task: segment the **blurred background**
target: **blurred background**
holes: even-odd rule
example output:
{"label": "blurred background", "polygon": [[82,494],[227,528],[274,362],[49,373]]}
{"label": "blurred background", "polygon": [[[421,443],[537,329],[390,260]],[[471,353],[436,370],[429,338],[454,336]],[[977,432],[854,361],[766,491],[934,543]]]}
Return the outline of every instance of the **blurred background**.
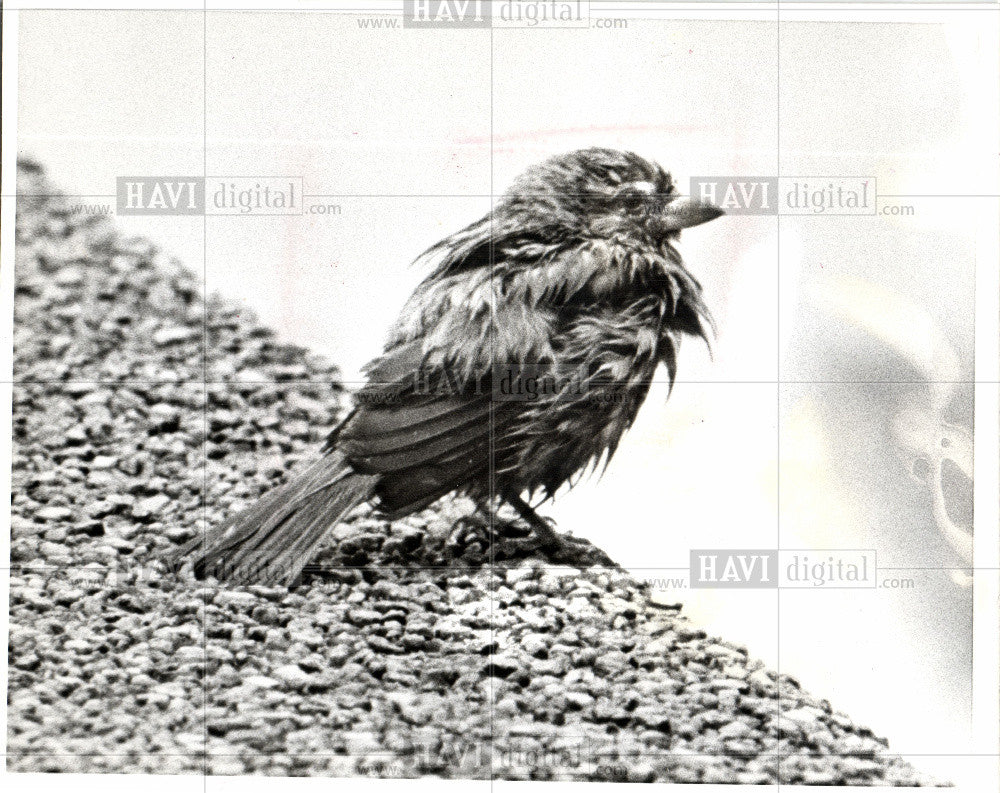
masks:
{"label": "blurred background", "polygon": [[[730,216],[684,233],[680,247],[719,324],[713,358],[696,342],[685,347],[670,402],[662,376],[602,481],[592,478],[544,509],[566,530],[589,538],[707,629],[737,642],[888,739],[917,766],[958,779],[963,759],[940,756],[971,752],[972,592],[965,570],[971,563],[975,267],[983,239],[997,238],[995,183],[996,79],[973,79],[984,62],[995,63],[996,33],[968,19],[967,24],[844,23],[629,20],[626,29],[435,31],[370,29],[347,15],[219,13],[201,13],[37,12],[19,14],[18,148],[44,165],[57,187],[88,201],[113,203],[117,175],[300,175],[312,201],[340,207],[326,216],[117,219],[124,229],[151,237],[204,277],[206,290],[243,302],[289,340],[325,354],[354,382],[422,272],[407,266],[426,246],[488,212],[493,200],[524,168],[552,154],[595,144],[633,150],[670,169],[684,190],[689,176],[869,176],[877,179],[880,207],[912,207],[911,213],[845,217]],[[667,579],[686,576],[691,548],[875,549],[883,588],[855,590],[690,590]]]}

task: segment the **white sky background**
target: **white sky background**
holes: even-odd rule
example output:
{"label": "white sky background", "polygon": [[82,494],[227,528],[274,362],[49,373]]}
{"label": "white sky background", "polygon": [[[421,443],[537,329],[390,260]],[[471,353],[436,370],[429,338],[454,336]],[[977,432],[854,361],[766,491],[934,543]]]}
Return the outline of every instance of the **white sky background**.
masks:
{"label": "white sky background", "polygon": [[[683,233],[681,252],[703,283],[720,328],[713,361],[693,342],[684,351],[673,397],[659,383],[603,480],[591,479],[547,509],[564,529],[591,539],[640,576],[684,576],[690,548],[767,548],[791,548],[876,548],[881,566],[960,567],[963,563],[934,525],[930,492],[909,476],[889,426],[904,407],[924,410],[933,427],[971,424],[971,387],[957,387],[942,406],[928,407],[925,386],[844,383],[919,377],[928,344],[953,350],[959,379],[972,379],[974,277],[979,240],[997,233],[996,201],[968,196],[996,193],[997,78],[981,79],[983,64],[996,64],[996,32],[978,24],[782,24],[780,65],[773,22],[630,21],[628,30],[496,30],[492,66],[488,31],[362,31],[352,17],[312,15],[209,13],[206,42],[201,13],[33,12],[19,16],[19,150],[40,160],[59,189],[85,196],[113,194],[116,175],[195,175],[210,174],[302,176],[307,193],[332,193],[343,214],[333,217],[118,218],[122,228],[148,235],[206,277],[207,289],[247,304],[284,338],[327,354],[351,379],[380,348],[384,333],[422,273],[407,264],[430,244],[487,212],[492,200],[525,167],[551,154],[594,144],[630,149],[661,162],[685,188],[690,175],[858,175],[877,177],[879,193],[931,197],[890,199],[916,208],[909,217],[727,217]],[[777,592],[666,591],[697,621],[800,679],[807,688],[888,737],[895,752],[932,755],[970,751],[971,595],[945,570],[900,570],[917,582],[914,591],[789,591]],[[887,295],[886,314],[922,317],[921,334],[878,330],[836,314],[815,297],[856,289],[859,280]],[[959,759],[913,758],[914,764],[956,779],[966,772]],[[780,522],[778,487],[778,412],[781,417]]]}

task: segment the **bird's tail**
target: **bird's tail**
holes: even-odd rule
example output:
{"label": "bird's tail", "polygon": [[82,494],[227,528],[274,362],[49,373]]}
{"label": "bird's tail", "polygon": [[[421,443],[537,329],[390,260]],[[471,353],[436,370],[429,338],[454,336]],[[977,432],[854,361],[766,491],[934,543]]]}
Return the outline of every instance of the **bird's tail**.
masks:
{"label": "bird's tail", "polygon": [[294,583],[316,550],[326,532],[358,504],[370,498],[379,479],[378,475],[367,475],[355,473],[339,452],[331,451],[289,482],[277,488],[220,526],[207,537],[199,537],[174,552],[172,561],[179,564],[190,557],[198,577],[209,575],[235,583],[262,583],[286,586]]}

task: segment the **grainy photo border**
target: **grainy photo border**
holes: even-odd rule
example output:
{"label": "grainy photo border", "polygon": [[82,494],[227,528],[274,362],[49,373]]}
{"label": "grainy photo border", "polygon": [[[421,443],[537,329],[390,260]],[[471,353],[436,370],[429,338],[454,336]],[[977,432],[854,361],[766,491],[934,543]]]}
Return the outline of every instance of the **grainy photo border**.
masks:
{"label": "grainy photo border", "polygon": [[[958,791],[1000,790],[1000,516],[1000,256],[1000,242],[985,228],[976,243],[974,428],[975,482],[975,519],[973,582],[973,723],[976,736],[976,772],[956,781]],[[833,3],[731,3],[591,2],[590,14],[639,19],[752,20],[774,22],[779,59],[781,22],[910,22],[941,23],[972,18],[992,33],[992,52],[977,52],[974,62],[984,82],[995,83],[1000,25],[1000,3],[993,0],[957,3],[844,2]],[[43,0],[39,4],[16,2],[3,7],[3,108],[2,205],[0,209],[0,320],[4,338],[0,348],[0,411],[4,424],[0,439],[0,494],[10,503],[11,489],[13,370],[13,284],[16,194],[18,81],[17,58],[18,11],[41,8],[123,10],[164,8],[163,3],[130,3],[98,2],[87,4]],[[305,790],[333,784],[347,784],[379,790],[406,784],[428,792],[442,783],[492,789],[510,783],[499,781],[386,780],[359,778],[341,779],[199,776],[160,776],[9,773],[5,766],[1,774],[10,790],[61,790],[68,786],[122,791],[140,784],[150,791],[271,790],[277,785]],[[168,7],[207,15],[217,10],[297,11],[303,13],[400,13],[402,1],[328,3],[268,0],[255,4],[233,0],[216,3],[180,3]],[[9,635],[10,535],[3,533],[3,631]],[[986,213],[1000,213],[1000,183],[993,194],[977,196]],[[521,782],[517,785],[545,791],[553,783]],[[691,785],[696,790],[728,790],[728,785]],[[7,735],[6,708],[0,723]],[[193,268],[207,263],[187,262]],[[6,664],[2,681],[7,688]]]}

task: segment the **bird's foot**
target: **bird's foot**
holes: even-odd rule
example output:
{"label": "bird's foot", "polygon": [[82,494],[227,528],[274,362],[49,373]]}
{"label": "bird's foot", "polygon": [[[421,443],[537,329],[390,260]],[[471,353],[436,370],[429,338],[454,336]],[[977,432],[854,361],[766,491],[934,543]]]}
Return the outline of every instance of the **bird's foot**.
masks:
{"label": "bird's foot", "polygon": [[[476,512],[457,519],[452,525],[445,547],[449,557],[457,561],[475,565],[487,563],[494,563],[526,558],[533,556],[549,556],[544,549],[551,544],[548,537],[539,537],[533,528],[519,521],[507,521],[494,514]],[[552,532],[555,539],[559,536]]]}
{"label": "bird's foot", "polygon": [[554,520],[542,517],[526,502],[515,493],[508,492],[503,494],[503,498],[532,530],[541,550],[550,562],[580,567],[599,566],[619,568],[617,564],[601,550],[586,541],[556,532]]}
{"label": "bird's foot", "polygon": [[551,563],[558,564],[563,564],[576,567],[610,567],[617,568],[618,566],[606,553],[585,540],[552,531],[552,536],[540,541],[539,548]]}
{"label": "bird's foot", "polygon": [[470,564],[479,564],[488,559],[491,545],[491,528],[488,521],[477,513],[473,513],[459,518],[453,523],[445,544],[445,550],[449,557],[457,561],[463,561]]}
{"label": "bird's foot", "polygon": [[585,540],[572,537],[556,531],[554,520],[540,516],[532,510],[529,518],[522,514],[522,520],[501,518],[498,514],[480,510],[460,518],[454,522],[446,544],[447,552],[451,558],[471,564],[493,563],[538,556],[553,564],[562,564],[578,567],[619,567],[605,553]]}
{"label": "bird's foot", "polygon": [[529,529],[519,525],[511,527],[498,521],[495,517],[477,512],[460,518],[453,523],[445,546],[448,556],[454,560],[473,565],[502,561],[529,556],[538,549],[538,543],[532,538]]}

